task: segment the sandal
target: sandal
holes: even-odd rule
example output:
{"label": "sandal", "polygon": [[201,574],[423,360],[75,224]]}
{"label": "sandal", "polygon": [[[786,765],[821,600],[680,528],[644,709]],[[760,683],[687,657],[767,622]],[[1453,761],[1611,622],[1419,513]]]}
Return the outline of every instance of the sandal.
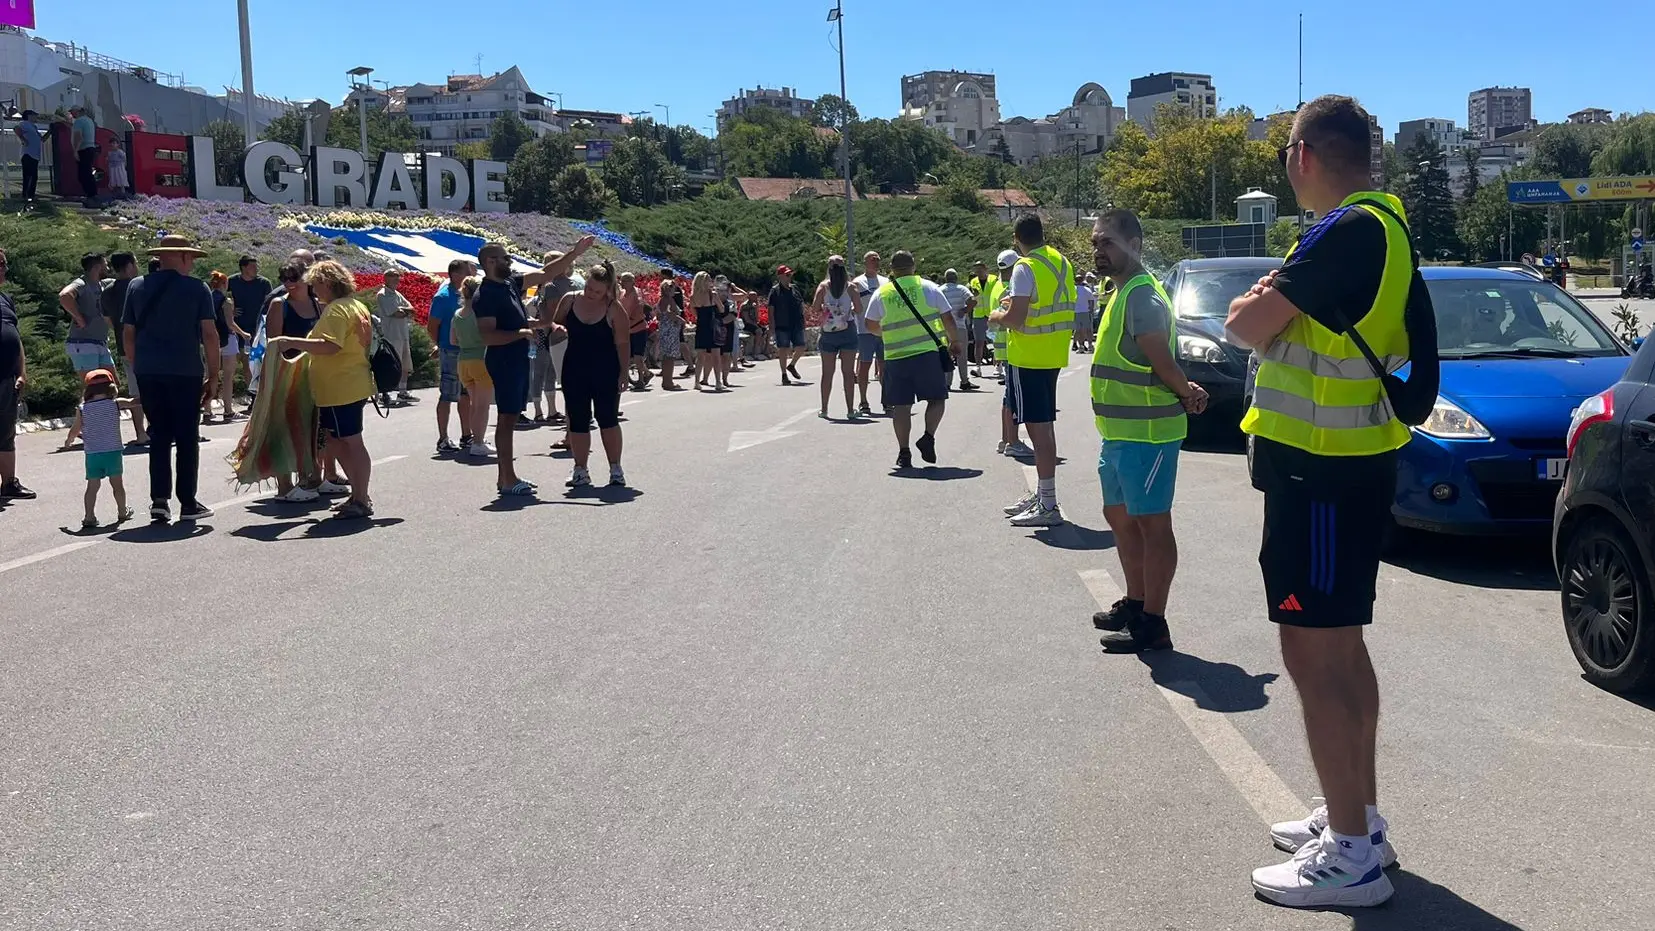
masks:
{"label": "sandal", "polygon": [[360,519],[370,517],[374,514],[371,505],[364,504],[354,499],[350,499],[334,510],[334,517],[341,519]]}
{"label": "sandal", "polygon": [[522,497],[533,496],[536,492],[535,487],[527,482],[521,480],[508,488],[497,488],[499,496],[511,496]]}
{"label": "sandal", "polygon": [[551,444],[551,449],[556,450],[568,450],[569,446],[566,439],[561,439]]}

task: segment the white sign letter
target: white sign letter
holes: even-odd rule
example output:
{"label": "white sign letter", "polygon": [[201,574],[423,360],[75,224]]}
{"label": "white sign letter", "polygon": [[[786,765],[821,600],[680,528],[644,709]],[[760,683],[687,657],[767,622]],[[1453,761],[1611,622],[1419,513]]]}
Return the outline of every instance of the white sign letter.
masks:
{"label": "white sign letter", "polygon": [[215,149],[213,139],[205,136],[191,136],[189,179],[192,197],[205,200],[240,202],[245,199],[242,189],[230,186],[217,185]]}
{"label": "white sign letter", "polygon": [[420,205],[417,192],[403,154],[386,152],[381,155],[371,205],[376,209],[418,209]]}
{"label": "white sign letter", "polygon": [[471,161],[474,195],[473,210],[478,213],[491,212],[509,213],[509,204],[504,193],[504,180],[508,167],[504,162],[475,159]]}
{"label": "white sign letter", "polygon": [[[468,205],[471,195],[471,182],[463,164],[456,159],[427,153],[420,156],[424,187],[425,208],[433,210],[461,211]],[[443,195],[444,177],[452,178],[453,192],[448,195]]]}
{"label": "white sign letter", "polygon": [[[268,204],[298,205],[303,203],[302,177],[297,173],[302,164],[298,152],[288,145],[272,141],[259,141],[250,146],[244,158],[243,170],[245,185],[256,201]],[[280,160],[273,186],[267,178],[267,169],[272,160]]]}
{"label": "white sign letter", "polygon": [[[366,187],[366,166],[361,154],[355,150],[318,146],[312,148],[310,188],[312,204],[318,207],[330,207],[343,206],[366,207],[368,202]],[[346,194],[343,204],[337,197],[341,188]]]}

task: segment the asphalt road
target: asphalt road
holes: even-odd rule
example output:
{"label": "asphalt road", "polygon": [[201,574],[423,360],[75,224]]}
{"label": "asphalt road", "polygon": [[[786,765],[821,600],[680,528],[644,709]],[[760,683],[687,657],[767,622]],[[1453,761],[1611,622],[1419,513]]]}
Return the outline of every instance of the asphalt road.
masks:
{"label": "asphalt road", "polygon": [[[815,386],[783,389],[766,367],[728,396],[629,395],[626,467],[635,491],[564,496],[568,462],[547,455],[548,430],[523,433],[520,472],[547,490],[539,505],[503,507],[491,496],[493,469],[433,459],[430,397],[369,426],[378,519],[355,529],[323,520],[326,511],[242,497],[192,533],[143,527],[80,537],[81,455],[49,453],[62,434],[20,437],[21,475],[42,494],[0,513],[0,929],[824,929],[1510,929],[1654,928],[1655,733],[1649,708],[1586,686],[1566,646],[1543,542],[1423,541],[1384,571],[1373,644],[1385,702],[1381,739],[1382,802],[1402,859],[1392,904],[1358,915],[1289,912],[1253,898],[1248,871],[1275,860],[1264,822],[1300,814],[1316,787],[1255,567],[1260,511],[1236,445],[1185,454],[1176,505],[1183,560],[1170,614],[1179,651],[1145,660],[1101,655],[1088,617],[1121,590],[1092,467],[1097,447],[1078,370],[1062,382],[1060,494],[1073,526],[1035,533],[1007,527],[998,509],[1027,490],[1023,468],[992,453],[999,426],[993,396],[957,397],[939,438],[943,468],[893,478],[890,427],[818,422]],[[207,502],[238,499],[221,459],[236,428],[213,427],[205,449]],[[143,459],[128,471],[142,503]]]}

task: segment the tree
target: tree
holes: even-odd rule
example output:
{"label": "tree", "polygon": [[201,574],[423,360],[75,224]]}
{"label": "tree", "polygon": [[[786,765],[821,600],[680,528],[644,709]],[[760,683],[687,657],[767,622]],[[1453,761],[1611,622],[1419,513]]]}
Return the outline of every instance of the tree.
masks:
{"label": "tree", "polygon": [[1383,142],[1381,153],[1381,182],[1383,191],[1400,197],[1404,194],[1409,173],[1404,167],[1402,158],[1397,150],[1394,142]]}
{"label": "tree", "polygon": [[475,159],[492,159],[492,152],[489,142],[485,140],[472,140],[457,144],[453,156],[463,162],[468,162]]}
{"label": "tree", "polygon": [[647,206],[668,200],[674,187],[683,187],[683,171],[667,160],[661,144],[652,139],[646,137],[621,140],[613,146],[601,167],[604,185],[615,194],[623,206]]}
{"label": "tree", "polygon": [[490,156],[493,160],[509,163],[521,147],[535,138],[535,132],[515,113],[508,112],[501,115],[492,124],[488,141]]}
{"label": "tree", "polygon": [[833,176],[835,142],[831,143],[806,121],[770,108],[756,108],[730,121],[720,135],[719,142],[723,149],[725,170],[733,176],[792,178],[820,178]]}
{"label": "tree", "polygon": [[829,128],[837,128],[859,121],[859,113],[854,105],[835,94],[827,93],[817,98],[813,107],[812,121],[815,126]]}
{"label": "tree", "polygon": [[1008,166],[1013,163],[1014,157],[1008,143],[1002,134],[996,137],[995,143],[991,148],[991,154],[1003,164]]}
{"label": "tree", "polygon": [[889,184],[903,186],[915,185],[925,181],[927,173],[939,178],[954,165],[967,158],[944,134],[917,121],[873,119],[854,123],[849,127],[853,175],[872,185]]}
{"label": "tree", "polygon": [[583,165],[571,165],[563,169],[552,182],[549,191],[551,207],[557,215],[570,218],[588,220],[599,218],[607,207],[610,199],[610,193],[598,176]]}
{"label": "tree", "polygon": [[1602,151],[1616,133],[1617,125],[1601,125],[1558,124],[1546,128],[1538,133],[1531,144],[1531,154],[1526,166],[1534,170],[1537,178],[1567,178],[1586,177],[1592,174],[1594,158]]}
{"label": "tree", "polygon": [[988,206],[978,192],[978,187],[962,178],[955,178],[944,184],[935,196],[942,202],[975,213],[984,212]]}
{"label": "tree", "polygon": [[[1502,173],[1495,182],[1479,187],[1461,206],[1457,231],[1469,260],[1486,261],[1538,251],[1540,241],[1545,235],[1545,220],[1542,211],[1527,209],[1514,209],[1506,198],[1506,183],[1536,176],[1534,172],[1526,167]],[[1503,254],[1500,245],[1510,230],[1510,240]]]}
{"label": "tree", "polygon": [[1284,119],[1273,122],[1264,141],[1248,138],[1253,119],[1250,110],[1234,110],[1214,118],[1200,118],[1181,108],[1164,106],[1157,112],[1154,138],[1134,123],[1123,124],[1102,159],[1100,171],[1103,190],[1116,205],[1129,208],[1148,218],[1212,218],[1216,206],[1218,219],[1228,215],[1236,198],[1254,186],[1277,196],[1281,211],[1294,213],[1296,206],[1290,186],[1276,156],[1276,148],[1285,143],[1290,127]]}
{"label": "tree", "polygon": [[1479,164],[1481,156],[1480,145],[1472,144],[1464,147],[1461,153],[1467,172],[1462,194],[1462,201],[1469,202],[1476,194],[1481,185],[1479,170]]}
{"label": "tree", "polygon": [[1406,186],[1404,201],[1410,228],[1416,247],[1426,259],[1439,259],[1460,253],[1452,194],[1450,189],[1445,155],[1435,141],[1427,135],[1420,133],[1402,155],[1403,164],[1414,166]]}
{"label": "tree", "polygon": [[[1592,156],[1590,166],[1594,175],[1642,175],[1655,173],[1655,114],[1643,114],[1638,116],[1619,120],[1610,127],[1577,127],[1577,129],[1596,129],[1598,133],[1582,136],[1585,143],[1601,140],[1601,146]],[[1576,177],[1581,175],[1565,175],[1565,177]]]}
{"label": "tree", "polygon": [[565,169],[576,164],[577,159],[573,140],[566,133],[550,133],[520,148],[507,169],[506,188],[515,209],[550,213],[554,211],[554,183]]}
{"label": "tree", "polygon": [[243,182],[243,169],[245,146],[243,130],[240,125],[226,120],[214,120],[204,126],[199,134],[213,139],[216,182],[221,185],[240,186]]}

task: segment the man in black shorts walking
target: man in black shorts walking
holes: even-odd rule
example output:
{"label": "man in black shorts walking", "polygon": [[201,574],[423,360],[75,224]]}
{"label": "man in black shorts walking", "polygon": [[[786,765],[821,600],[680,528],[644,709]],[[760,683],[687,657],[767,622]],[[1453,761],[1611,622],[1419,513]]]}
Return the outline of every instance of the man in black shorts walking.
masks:
{"label": "man in black shorts walking", "polygon": [[867,332],[881,338],[886,364],[882,387],[882,404],[890,414],[899,449],[897,470],[912,468],[910,446],[912,406],[918,401],[927,401],[923,435],[915,444],[926,464],[936,463],[935,433],[944,415],[948,395],[947,376],[955,364],[948,354],[963,351],[962,337],[953,320],[947,298],[936,284],[916,275],[914,256],[901,250],[892,257],[892,277],[876,291],[864,315]]}
{"label": "man in black shorts walking", "polygon": [[1296,854],[1286,863],[1253,871],[1254,889],[1270,901],[1297,907],[1374,906],[1388,899],[1394,890],[1383,869],[1396,860],[1377,809],[1375,750],[1379,705],[1377,678],[1362,635],[1372,619],[1381,546],[1397,481],[1397,450],[1409,442],[1410,431],[1397,417],[1379,376],[1358,346],[1358,336],[1390,372],[1407,362],[1410,345],[1404,320],[1413,268],[1402,205],[1395,197],[1369,190],[1368,114],[1350,97],[1324,96],[1300,108],[1287,146],[1279,153],[1300,204],[1323,219],[1301,237],[1282,267],[1232,303],[1228,322],[1231,333],[1262,356],[1251,410],[1242,425],[1254,442],[1255,483],[1265,494],[1265,530],[1260,558],[1271,620],[1278,625],[1284,662],[1299,692],[1311,755],[1327,801],[1305,819],[1272,825],[1274,844]]}

